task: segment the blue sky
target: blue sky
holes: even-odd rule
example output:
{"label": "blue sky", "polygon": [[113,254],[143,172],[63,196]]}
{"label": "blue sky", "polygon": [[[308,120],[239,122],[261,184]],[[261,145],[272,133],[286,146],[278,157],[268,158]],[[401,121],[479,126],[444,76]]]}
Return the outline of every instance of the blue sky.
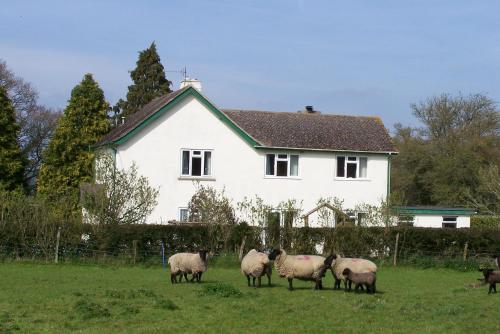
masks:
{"label": "blue sky", "polygon": [[[41,102],[49,106],[61,108],[65,106],[71,90],[87,72],[92,72],[112,104],[125,95],[130,79],[128,71],[134,68],[138,53],[155,41],[163,63],[167,70],[179,70],[186,65],[189,75],[202,80],[204,93],[219,107],[287,111],[296,111],[309,104],[324,112],[340,114],[379,115],[390,129],[394,123],[417,124],[410,111],[410,104],[444,92],[455,94],[484,93],[499,101],[500,55],[500,3],[495,1],[272,1],[3,1],[0,13],[0,55],[16,73],[34,84],[40,94]],[[182,75],[168,72],[167,77],[178,87]]]}

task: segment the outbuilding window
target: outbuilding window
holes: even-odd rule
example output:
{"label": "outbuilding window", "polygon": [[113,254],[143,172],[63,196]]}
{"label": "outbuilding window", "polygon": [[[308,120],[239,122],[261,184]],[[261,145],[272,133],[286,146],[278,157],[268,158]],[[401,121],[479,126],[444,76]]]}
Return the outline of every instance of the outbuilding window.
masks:
{"label": "outbuilding window", "polygon": [[337,169],[336,174],[337,178],[358,178],[362,179],[367,178],[367,157],[349,156],[337,156]]}
{"label": "outbuilding window", "polygon": [[442,226],[444,228],[457,228],[457,217],[455,216],[445,216],[443,217]]}
{"label": "outbuilding window", "polygon": [[266,154],[266,162],[265,175],[268,176],[287,177],[294,176],[298,176],[298,172],[299,156],[291,154]]}
{"label": "outbuilding window", "polygon": [[187,150],[182,150],[181,165],[181,175],[186,176],[203,176],[203,177],[212,175],[212,150],[189,150],[185,149]]}

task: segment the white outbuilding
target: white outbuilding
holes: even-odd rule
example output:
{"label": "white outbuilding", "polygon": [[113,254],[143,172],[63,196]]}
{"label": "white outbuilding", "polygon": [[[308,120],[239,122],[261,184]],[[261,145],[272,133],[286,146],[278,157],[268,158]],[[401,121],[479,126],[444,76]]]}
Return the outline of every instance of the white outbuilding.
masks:
{"label": "white outbuilding", "polygon": [[399,206],[393,208],[398,218],[398,225],[404,225],[418,227],[443,228],[470,228],[470,220],[471,216],[477,213],[474,209],[459,207],[447,207],[425,206]]}

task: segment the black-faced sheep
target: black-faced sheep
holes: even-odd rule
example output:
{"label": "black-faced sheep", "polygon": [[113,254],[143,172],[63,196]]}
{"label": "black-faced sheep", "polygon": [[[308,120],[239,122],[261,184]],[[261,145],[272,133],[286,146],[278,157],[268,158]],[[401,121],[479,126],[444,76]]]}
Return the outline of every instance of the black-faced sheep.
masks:
{"label": "black-faced sheep", "polygon": [[371,272],[359,273],[355,273],[350,270],[350,268],[345,268],[342,273],[343,275],[349,283],[349,291],[351,291],[351,284],[355,282],[355,291],[357,291],[359,287],[366,286],[367,293],[376,293],[376,274]]}
{"label": "black-faced sheep", "polygon": [[180,275],[180,281],[182,281],[182,276],[183,274],[187,281],[187,274],[192,274],[191,282],[195,280],[200,283],[202,275],[207,269],[207,261],[208,263],[207,251],[202,250],[197,253],[178,253],[173,255],[169,257],[168,262],[170,266],[171,274],[171,283],[177,283],[177,276]]}
{"label": "black-faced sheep", "polygon": [[261,285],[261,277],[267,274],[268,280],[268,285],[271,286],[272,263],[269,259],[267,254],[258,251],[252,248],[245,256],[242,260],[241,265],[241,271],[247,278],[248,286],[250,286],[250,277],[254,278],[253,279],[253,286],[256,287],[255,282],[257,278],[259,288]]}
{"label": "black-faced sheep", "polygon": [[269,255],[269,259],[274,261],[275,267],[280,277],[287,277],[289,285],[288,289],[293,290],[292,282],[294,278],[302,280],[310,280],[315,281],[315,289],[322,289],[322,279],[326,268],[324,263],[325,258],[321,256],[309,255],[294,255],[296,256],[289,255],[282,249],[274,249]]}
{"label": "black-faced sheep", "polygon": [[491,294],[492,290],[495,294],[497,292],[496,289],[496,283],[500,283],[500,271],[495,271],[492,269],[481,269],[479,270],[483,272],[484,278],[484,282],[490,284],[488,294]]}
{"label": "black-faced sheep", "polygon": [[342,273],[345,268],[349,268],[355,273],[377,273],[377,266],[371,261],[365,259],[355,258],[343,258],[339,255],[333,254],[326,258],[325,263],[326,267],[331,269],[335,281],[333,289],[340,289],[341,280],[344,280],[344,287],[347,291],[347,281]]}

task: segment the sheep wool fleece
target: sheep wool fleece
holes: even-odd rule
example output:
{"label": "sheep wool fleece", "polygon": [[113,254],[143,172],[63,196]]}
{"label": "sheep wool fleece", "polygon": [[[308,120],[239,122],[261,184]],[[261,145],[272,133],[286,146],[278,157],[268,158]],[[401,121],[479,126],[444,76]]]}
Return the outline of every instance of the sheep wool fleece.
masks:
{"label": "sheep wool fleece", "polygon": [[181,272],[191,274],[196,273],[205,272],[207,268],[207,264],[201,259],[198,253],[176,253],[168,259],[169,266],[170,264],[171,273],[176,274]]}
{"label": "sheep wool fleece", "polygon": [[325,266],[324,264],[325,258],[321,256],[309,255],[294,255],[296,256],[287,255],[285,251],[281,249],[281,254],[277,256],[275,263],[275,267],[280,276],[293,279],[294,278],[305,280],[312,280],[320,279],[323,275]]}
{"label": "sheep wool fleece", "polygon": [[266,267],[270,262],[267,254],[258,251],[252,248],[245,256],[242,260],[241,265],[241,271],[244,275],[248,275],[252,277],[258,278],[266,274]]}

